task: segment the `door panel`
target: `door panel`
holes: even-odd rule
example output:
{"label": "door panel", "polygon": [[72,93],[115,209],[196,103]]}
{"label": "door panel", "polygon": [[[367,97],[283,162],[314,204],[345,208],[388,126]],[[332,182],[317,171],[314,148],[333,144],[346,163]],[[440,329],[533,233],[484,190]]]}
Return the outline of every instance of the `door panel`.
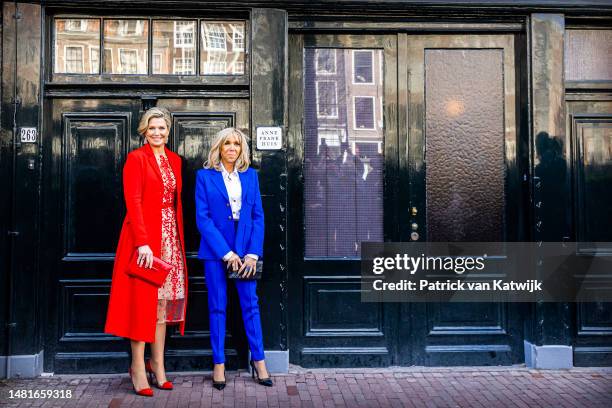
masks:
{"label": "door panel", "polygon": [[290,303],[292,308],[290,360],[304,366],[331,366],[390,365],[393,360],[394,331],[391,316],[397,306],[361,302],[360,275],[360,242],[365,241],[381,241],[395,239],[394,217],[396,188],[393,183],[397,162],[397,100],[396,83],[397,55],[395,38],[391,36],[330,35],[326,36],[292,36],[290,50],[290,124],[289,145],[291,214],[289,257],[293,273],[290,282]]}
{"label": "door panel", "polygon": [[[593,259],[610,256],[612,237],[610,233],[610,221],[612,217],[612,202],[609,192],[612,187],[612,97],[608,95],[589,97],[590,100],[571,100],[567,102],[567,132],[572,148],[574,212],[574,232],[581,256]],[[584,302],[574,304],[574,366],[612,366],[612,302]],[[597,297],[597,291],[607,289],[610,284],[610,277],[587,274],[584,278],[583,286],[592,290],[593,297]],[[589,245],[595,241],[598,246]]]}
{"label": "door panel", "polygon": [[[400,36],[400,44],[406,43],[406,71],[399,73],[399,77],[408,77],[407,155],[400,164],[408,169],[410,223],[419,236],[409,237],[404,234],[404,239],[434,242],[494,242],[519,240],[517,222],[521,205],[520,175],[518,166],[514,38],[510,35],[424,35],[426,36]],[[413,345],[400,343],[398,355],[401,364],[446,365],[464,365],[514,364],[523,361],[523,341],[520,309],[525,306],[505,303],[460,303],[401,304],[402,315],[410,315],[413,323],[410,332],[401,325],[399,338],[413,338]]]}
{"label": "door panel", "polygon": [[[45,370],[59,373],[122,372],[128,360],[129,342],[103,333],[116,247],[125,211],[122,187],[122,170],[128,152],[142,145],[142,137],[136,133],[143,102],[138,99],[57,99],[49,100],[50,116],[44,142],[45,157],[43,220],[43,239],[48,243],[43,254],[47,269],[49,309],[46,335]],[[196,259],[200,236],[195,226],[194,193],[195,171],[203,166],[204,157],[216,132],[227,126],[248,127],[248,99],[229,100],[193,99],[164,99],[157,104],[170,109],[173,124],[168,147],[183,157],[183,195],[187,260],[190,284],[185,337],[178,335],[175,326],[169,326],[169,337],[166,345],[168,370],[208,369],[212,364],[209,336],[206,287],[201,263]],[[228,368],[245,367],[247,348],[241,328],[237,298],[231,291],[228,306],[227,345]]]}

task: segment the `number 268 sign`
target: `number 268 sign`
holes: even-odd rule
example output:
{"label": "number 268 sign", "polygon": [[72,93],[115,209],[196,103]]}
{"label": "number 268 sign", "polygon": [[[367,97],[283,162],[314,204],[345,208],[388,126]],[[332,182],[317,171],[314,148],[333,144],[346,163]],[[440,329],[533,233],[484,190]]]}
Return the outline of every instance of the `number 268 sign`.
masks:
{"label": "number 268 sign", "polygon": [[33,127],[24,127],[20,128],[20,139],[22,143],[35,143],[37,140],[37,135],[38,133],[37,128]]}

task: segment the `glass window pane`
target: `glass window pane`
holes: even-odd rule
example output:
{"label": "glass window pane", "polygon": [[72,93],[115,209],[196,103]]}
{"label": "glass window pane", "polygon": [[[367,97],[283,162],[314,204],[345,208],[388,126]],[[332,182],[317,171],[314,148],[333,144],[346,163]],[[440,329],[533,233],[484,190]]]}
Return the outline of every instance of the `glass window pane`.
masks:
{"label": "glass window pane", "polygon": [[316,85],[317,107],[317,118],[338,118],[337,86],[337,81],[317,81]]}
{"label": "glass window pane", "polygon": [[201,71],[202,75],[243,75],[245,71],[245,51],[246,47],[245,26],[245,22],[219,22],[207,21],[201,23]]}
{"label": "glass window pane", "polygon": [[54,27],[55,32],[54,51],[54,73],[82,74],[99,74],[100,21],[97,19],[56,19]]}
{"label": "glass window pane", "polygon": [[147,74],[148,54],[148,20],[104,20],[105,73],[120,74]]}
{"label": "glass window pane", "polygon": [[356,130],[367,129],[374,129],[374,97],[354,97],[354,126]]}
{"label": "glass window pane", "polygon": [[581,220],[578,230],[578,240],[582,242],[612,242],[612,235],[609,221],[612,217],[612,198],[608,192],[612,187],[612,120],[602,118],[598,120],[588,119],[580,119],[576,125],[576,146],[579,156],[575,162],[577,167],[576,172],[577,202]]}
{"label": "glass window pane", "polygon": [[566,30],[565,53],[565,72],[566,80],[612,80],[612,30]]}
{"label": "glass window pane", "polygon": [[332,49],[316,49],[316,73],[319,75],[332,74],[336,74],[336,50]]}
{"label": "glass window pane", "polygon": [[[382,61],[383,55],[381,50],[364,50],[368,65],[370,85],[355,84],[353,80],[354,65],[353,50],[343,49],[320,49],[306,48],[304,55],[304,126],[305,148],[304,155],[305,257],[359,257],[361,241],[383,242],[383,168],[384,134],[382,121],[376,122],[375,117],[382,118],[383,98]],[[354,120],[364,126],[356,129]],[[382,67],[373,71],[372,66]]]}
{"label": "glass window pane", "polygon": [[153,23],[153,65],[152,70],[154,74],[191,75],[196,75],[196,20],[155,20]]}
{"label": "glass window pane", "polygon": [[425,156],[427,165],[426,174],[426,220],[428,241],[447,241],[498,242],[504,240],[503,232],[505,204],[505,151],[503,50],[497,49],[426,49],[425,54],[425,115],[426,129]]}
{"label": "glass window pane", "polygon": [[373,70],[372,51],[366,50],[354,50],[353,53],[353,82],[356,84],[373,84]]}

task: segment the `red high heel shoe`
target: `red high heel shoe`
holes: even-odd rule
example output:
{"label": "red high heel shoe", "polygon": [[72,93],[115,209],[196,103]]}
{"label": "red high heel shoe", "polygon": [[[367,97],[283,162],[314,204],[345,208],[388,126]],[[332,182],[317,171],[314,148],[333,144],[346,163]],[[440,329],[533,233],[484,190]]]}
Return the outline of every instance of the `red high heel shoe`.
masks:
{"label": "red high heel shoe", "polygon": [[[154,394],[152,388],[148,387],[149,388],[144,388],[140,390],[136,390],[135,386],[133,384],[133,389],[136,394],[140,396],[153,397]],[[131,367],[128,369],[128,373],[131,379],[133,378]]]}
{"label": "red high heel shoe", "polygon": [[[160,385],[157,381],[156,375],[155,374],[152,368],[150,360],[146,360],[145,365],[146,372],[149,374],[150,379],[151,383],[155,385],[158,388],[164,390],[173,390],[173,383],[169,381],[167,381]],[[155,379],[155,381],[152,380]]]}

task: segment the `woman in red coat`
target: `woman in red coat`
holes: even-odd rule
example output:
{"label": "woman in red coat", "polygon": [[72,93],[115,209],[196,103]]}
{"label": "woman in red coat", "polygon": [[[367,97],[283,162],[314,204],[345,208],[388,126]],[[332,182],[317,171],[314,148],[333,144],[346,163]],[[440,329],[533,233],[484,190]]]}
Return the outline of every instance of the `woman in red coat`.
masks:
{"label": "woman in red coat", "polygon": [[[145,139],[144,146],[131,152],[128,156],[123,173],[123,184],[127,213],[122,228],[115,260],[105,332],[130,339],[132,355],[130,371],[135,392],[140,395],[152,396],[153,392],[147,381],[147,373],[154,374],[158,389],[172,389],[172,383],[166,380],[164,364],[164,346],[167,323],[178,324],[182,335],[184,330],[187,295],[187,272],[185,261],[181,193],[181,160],[179,156],[165,148],[171,124],[168,111],[158,108],[151,108],[143,114],[138,129]],[[135,255],[140,266],[151,267],[154,255],[174,266],[168,275],[164,284],[159,288],[127,274],[130,262]],[[145,343],[151,343],[151,360],[145,363],[144,358]]]}

